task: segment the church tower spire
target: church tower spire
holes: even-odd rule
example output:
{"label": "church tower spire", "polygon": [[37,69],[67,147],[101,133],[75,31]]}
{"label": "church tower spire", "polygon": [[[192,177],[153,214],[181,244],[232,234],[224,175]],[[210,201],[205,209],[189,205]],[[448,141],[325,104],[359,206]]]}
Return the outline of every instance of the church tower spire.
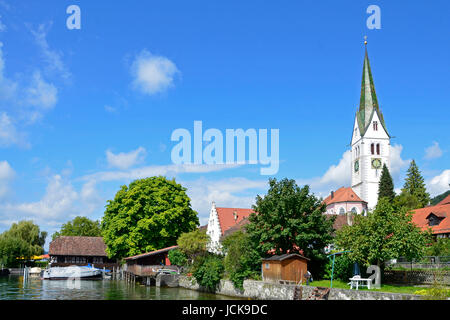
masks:
{"label": "church tower spire", "polygon": [[361,85],[360,105],[357,114],[359,128],[362,135],[365,134],[373,116],[373,113],[377,113],[379,119],[387,134],[387,131],[383,115],[379,106],[374,83],[371,70],[370,65],[367,49],[367,40],[365,40],[365,54],[363,66],[363,71]]}
{"label": "church tower spire", "polygon": [[367,50],[367,41],[365,41],[365,52],[361,85],[361,92],[359,109],[356,113],[351,144],[352,148],[352,189],[359,197],[368,203],[369,210],[374,208],[378,199],[378,187],[381,174],[381,169],[384,163],[389,169],[390,140],[376,94],[374,83]]}

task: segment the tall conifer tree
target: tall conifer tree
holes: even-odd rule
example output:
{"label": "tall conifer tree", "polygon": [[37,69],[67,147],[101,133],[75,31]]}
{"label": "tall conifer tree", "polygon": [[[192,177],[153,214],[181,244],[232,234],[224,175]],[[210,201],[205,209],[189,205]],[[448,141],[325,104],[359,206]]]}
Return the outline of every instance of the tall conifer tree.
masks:
{"label": "tall conifer tree", "polygon": [[401,193],[413,195],[419,200],[422,208],[429,204],[430,200],[430,196],[426,189],[425,185],[424,180],[414,160],[412,160],[409,168],[407,172],[407,177],[406,177],[404,186]]}
{"label": "tall conifer tree", "polygon": [[392,178],[386,164],[384,164],[383,167],[381,175],[379,184],[378,199],[381,199],[382,197],[386,197],[390,199],[391,200],[393,200],[396,195],[394,190],[394,186]]}

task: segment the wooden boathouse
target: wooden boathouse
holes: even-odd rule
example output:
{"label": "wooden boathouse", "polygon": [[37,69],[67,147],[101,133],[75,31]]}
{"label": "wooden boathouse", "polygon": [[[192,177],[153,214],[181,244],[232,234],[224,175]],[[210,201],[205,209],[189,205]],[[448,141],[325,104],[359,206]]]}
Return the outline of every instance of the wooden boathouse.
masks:
{"label": "wooden boathouse", "polygon": [[102,237],[68,236],[61,236],[50,242],[49,247],[49,261],[52,267],[54,266],[58,266],[62,267],[74,265],[83,266],[90,264],[98,268],[117,269],[120,264],[115,260],[109,259],[106,252],[106,245],[104,242]]}
{"label": "wooden boathouse", "polygon": [[179,247],[177,245],[153,251],[125,258],[124,259],[126,263],[124,269],[124,279],[128,281],[134,282],[137,280],[147,285],[151,285],[155,280],[159,269],[171,269],[178,272],[178,267],[171,265],[170,261],[168,258],[168,252]]}

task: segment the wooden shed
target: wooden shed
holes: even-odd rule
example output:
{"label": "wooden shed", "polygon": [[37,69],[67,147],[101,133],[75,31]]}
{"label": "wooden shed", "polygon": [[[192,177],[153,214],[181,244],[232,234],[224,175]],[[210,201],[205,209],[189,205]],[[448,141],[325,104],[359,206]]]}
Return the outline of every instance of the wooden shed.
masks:
{"label": "wooden shed", "polygon": [[285,254],[281,255],[275,255],[268,258],[262,260],[262,276],[264,281],[268,281],[279,282],[280,280],[289,281],[293,281],[296,283],[303,282],[306,280],[305,275],[307,272],[307,264],[310,259],[307,258],[298,254]]}

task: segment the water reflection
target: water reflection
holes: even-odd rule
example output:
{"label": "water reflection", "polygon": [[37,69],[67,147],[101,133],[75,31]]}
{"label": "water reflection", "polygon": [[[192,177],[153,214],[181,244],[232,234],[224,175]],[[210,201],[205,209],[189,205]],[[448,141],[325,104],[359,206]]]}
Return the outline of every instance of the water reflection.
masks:
{"label": "water reflection", "polygon": [[33,299],[56,300],[140,300],[144,299],[149,300],[197,300],[234,299],[231,297],[211,294],[180,288],[169,288],[149,287],[137,284],[130,284],[120,280],[43,280],[36,278],[30,278],[24,282],[22,276],[10,276],[0,277],[0,300],[24,300]]}

